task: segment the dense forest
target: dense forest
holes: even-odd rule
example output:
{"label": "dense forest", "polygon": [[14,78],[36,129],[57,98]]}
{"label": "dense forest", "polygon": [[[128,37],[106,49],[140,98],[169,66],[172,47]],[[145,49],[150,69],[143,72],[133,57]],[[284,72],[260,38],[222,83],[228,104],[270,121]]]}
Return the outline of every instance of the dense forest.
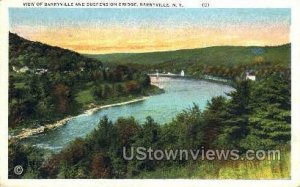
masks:
{"label": "dense forest", "polygon": [[[199,149],[203,147],[210,149],[241,149],[241,154],[248,149],[278,149],[282,150],[282,160],[275,163],[267,161],[250,162],[246,165],[239,165],[237,161],[230,166],[229,177],[238,178],[248,178],[250,169],[255,178],[265,176],[264,174],[271,173],[270,177],[289,178],[289,161],[282,162],[287,159],[290,147],[291,129],[291,116],[290,112],[291,106],[291,82],[289,77],[275,73],[264,80],[254,81],[245,80],[236,82],[234,86],[235,90],[228,94],[229,98],[218,96],[209,101],[205,110],[201,111],[197,105],[187,109],[178,114],[171,122],[163,125],[157,123],[149,116],[144,123],[137,122],[133,117],[127,118],[120,118],[113,123],[106,117],[100,120],[97,128],[85,138],[79,138],[75,140],[59,153],[51,156],[44,155],[42,151],[32,147],[12,143],[9,147],[9,165],[11,169],[9,173],[9,178],[134,178],[159,178],[190,177],[187,173],[198,171],[199,175],[191,175],[196,178],[203,177],[219,178],[224,176],[224,169],[229,163],[206,162],[186,160],[152,160],[148,159],[140,161],[134,159],[129,161],[124,159],[122,153],[122,148],[137,147],[141,146],[156,149]],[[22,177],[14,174],[13,168],[16,164],[25,166],[25,173]],[[266,171],[262,171],[262,163],[267,167]],[[159,172],[159,175],[148,175],[152,172]],[[244,173],[233,173],[237,171]],[[180,171],[187,171],[186,173]]]}
{"label": "dense forest", "polygon": [[85,57],[78,53],[60,48],[47,45],[37,42],[33,42],[20,37],[10,32],[9,37],[9,127],[13,128],[18,127],[30,127],[37,126],[52,122],[62,118],[68,115],[73,115],[78,114],[88,108],[98,105],[115,102],[123,100],[157,91],[155,87],[151,86],[149,77],[128,66],[121,65],[111,68],[105,67],[100,61]]}

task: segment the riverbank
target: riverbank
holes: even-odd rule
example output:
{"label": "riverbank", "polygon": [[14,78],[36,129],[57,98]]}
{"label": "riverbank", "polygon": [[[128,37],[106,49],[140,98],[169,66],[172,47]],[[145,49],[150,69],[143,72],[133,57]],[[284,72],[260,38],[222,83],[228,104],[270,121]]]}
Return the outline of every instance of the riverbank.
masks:
{"label": "riverbank", "polygon": [[[217,77],[207,76],[199,76],[187,75],[185,76],[178,76],[170,77],[172,76],[163,77],[164,78],[175,79],[179,79],[196,80],[201,80],[209,82],[216,83],[224,85],[232,86],[234,83],[234,81],[230,79],[225,79]],[[159,82],[159,79],[158,80],[156,76],[151,76],[151,84],[160,88],[160,89],[164,89],[160,86]]]}
{"label": "riverbank", "polygon": [[200,76],[191,76],[192,79],[201,80],[203,80],[209,82],[216,83],[224,85],[232,86],[234,84],[234,80],[230,79],[228,79],[217,77],[206,75],[202,76],[204,75]]}
{"label": "riverbank", "polygon": [[[45,125],[37,128],[25,128],[17,135],[13,136],[9,136],[9,140],[13,140],[11,139],[17,140],[21,140],[29,137],[35,135],[39,134],[44,133],[50,130],[53,130],[66,124],[72,119],[79,115],[75,115],[77,116],[69,116],[65,118],[54,123],[48,124]],[[102,109],[112,107],[120,106],[143,101],[151,97],[147,96],[144,96],[144,97],[133,99],[128,101],[111,104],[106,105],[96,106],[90,109],[84,111],[84,113],[80,115],[91,115],[96,112]]]}
{"label": "riverbank", "polygon": [[[161,83],[166,93],[158,95],[150,94],[149,89],[142,95],[135,95],[114,97],[114,100],[106,100],[105,103],[92,103],[78,114],[75,115],[78,116],[67,123],[67,124],[55,130],[28,138],[20,141],[23,144],[31,145],[47,149],[50,149],[56,152],[60,151],[63,148],[71,141],[79,137],[84,137],[91,133],[94,129],[98,127],[100,119],[107,115],[110,121],[115,122],[121,117],[126,118],[133,116],[139,123],[143,124],[149,115],[154,119],[156,123],[163,125],[172,121],[181,110],[186,110],[194,106],[193,103],[197,104],[201,110],[204,110],[209,100],[213,97],[220,96],[228,97],[225,94],[233,90],[231,87],[204,81],[184,80],[179,79]],[[117,106],[103,109],[95,113],[97,107],[119,103],[121,103],[140,98],[150,96],[146,101],[122,106]],[[156,86],[151,86],[154,88],[158,89]],[[36,127],[27,127],[30,128],[38,128]],[[90,110],[95,108],[95,111]]]}
{"label": "riverbank", "polygon": [[112,104],[101,106],[95,107],[91,109],[85,111],[84,114],[91,115],[96,112],[102,109],[112,107],[118,106],[125,105],[133,103],[142,101],[151,97],[148,96],[146,97],[147,96],[140,98],[131,100],[124,102]]}
{"label": "riverbank", "polygon": [[228,79],[227,82],[223,81],[215,80],[204,78],[197,78],[199,79],[195,78],[197,80],[201,80],[213,83],[222,84],[222,85],[233,86],[234,82],[233,81]]}

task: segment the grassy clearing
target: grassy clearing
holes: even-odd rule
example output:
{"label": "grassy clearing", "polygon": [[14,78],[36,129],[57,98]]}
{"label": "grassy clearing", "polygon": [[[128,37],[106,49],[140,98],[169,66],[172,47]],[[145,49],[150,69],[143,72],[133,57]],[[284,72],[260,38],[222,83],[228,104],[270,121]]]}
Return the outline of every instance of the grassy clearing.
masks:
{"label": "grassy clearing", "polygon": [[290,179],[290,152],[284,152],[281,156],[281,161],[272,161],[266,160],[260,161],[256,160],[250,161],[200,161],[202,160],[189,163],[183,166],[171,167],[165,167],[155,171],[151,172],[143,172],[139,174],[136,178],[157,178],[155,179],[164,178],[184,178],[207,179]]}
{"label": "grassy clearing", "polygon": [[75,98],[76,101],[80,104],[86,105],[92,103],[94,101],[94,97],[92,93],[92,89],[86,89],[88,90],[83,90],[78,93]]}
{"label": "grassy clearing", "polygon": [[147,96],[151,95],[160,94],[164,92],[165,91],[155,86],[151,85],[145,89],[142,90],[141,93],[135,94],[131,94],[115,96],[111,96],[110,98],[97,99],[93,94],[93,91],[96,85],[88,84],[86,86],[81,88],[76,95],[75,99],[79,104],[83,106],[83,110],[92,108],[96,106],[116,103],[128,101],[134,99],[136,99],[143,96]]}

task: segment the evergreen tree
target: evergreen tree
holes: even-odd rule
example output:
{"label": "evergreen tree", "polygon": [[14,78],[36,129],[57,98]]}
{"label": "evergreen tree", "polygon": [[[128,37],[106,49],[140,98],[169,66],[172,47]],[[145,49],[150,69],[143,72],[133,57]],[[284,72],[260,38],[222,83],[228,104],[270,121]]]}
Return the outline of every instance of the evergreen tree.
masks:
{"label": "evergreen tree", "polygon": [[231,98],[228,103],[223,117],[224,121],[224,126],[221,133],[218,137],[217,144],[220,148],[235,149],[239,149],[241,140],[246,137],[249,131],[248,127],[249,119],[249,104],[250,96],[251,82],[248,80],[242,80],[244,81],[237,82],[235,86],[235,91],[228,94]]}
{"label": "evergreen tree", "polygon": [[215,97],[209,102],[208,102],[206,110],[203,113],[204,124],[203,129],[202,129],[204,133],[203,136],[203,146],[210,149],[214,147],[214,142],[218,136],[221,132],[221,130],[224,124],[224,114],[226,107],[226,98],[222,96],[217,96],[219,97]]}
{"label": "evergreen tree", "polygon": [[290,97],[290,79],[284,76],[273,75],[255,84],[255,88],[253,91],[251,105],[252,113],[249,118],[249,124],[250,132],[246,139],[242,143],[244,148],[251,149],[255,148],[260,149],[268,149],[273,148],[279,145],[282,145],[290,141],[291,122],[290,105],[291,100]]}

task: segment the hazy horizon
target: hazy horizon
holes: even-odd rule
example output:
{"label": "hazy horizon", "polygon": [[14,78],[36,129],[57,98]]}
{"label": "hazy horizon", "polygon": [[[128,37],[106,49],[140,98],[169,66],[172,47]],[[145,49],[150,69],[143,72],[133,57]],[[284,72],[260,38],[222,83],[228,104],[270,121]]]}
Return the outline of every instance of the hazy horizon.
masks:
{"label": "hazy horizon", "polygon": [[[121,52],[103,53],[87,53],[74,51],[76,52],[85,55],[102,55],[119,54],[129,54],[148,53],[165,52],[169,52],[176,51],[200,49],[216,47],[278,47],[286,45],[290,45],[292,43],[288,42],[290,43],[285,43],[277,45],[250,45],[246,46],[238,45],[224,45],[212,46],[193,48],[185,48],[170,50],[149,51],[143,52],[136,52],[132,51],[126,52],[127,51]],[[75,50],[65,48],[60,46],[48,44],[40,41],[36,41],[28,39],[17,33],[12,33],[14,32],[9,31],[10,33],[18,35],[20,37],[33,42],[40,42],[47,45],[54,47],[58,47],[69,50],[73,51]]]}
{"label": "hazy horizon", "polygon": [[290,20],[290,9],[172,9],[170,8],[164,9],[59,9],[53,8],[49,9],[29,8],[10,8],[9,15],[10,31],[29,40],[36,41],[86,54],[136,53],[170,51],[218,46],[277,46],[291,43],[289,40]]}

